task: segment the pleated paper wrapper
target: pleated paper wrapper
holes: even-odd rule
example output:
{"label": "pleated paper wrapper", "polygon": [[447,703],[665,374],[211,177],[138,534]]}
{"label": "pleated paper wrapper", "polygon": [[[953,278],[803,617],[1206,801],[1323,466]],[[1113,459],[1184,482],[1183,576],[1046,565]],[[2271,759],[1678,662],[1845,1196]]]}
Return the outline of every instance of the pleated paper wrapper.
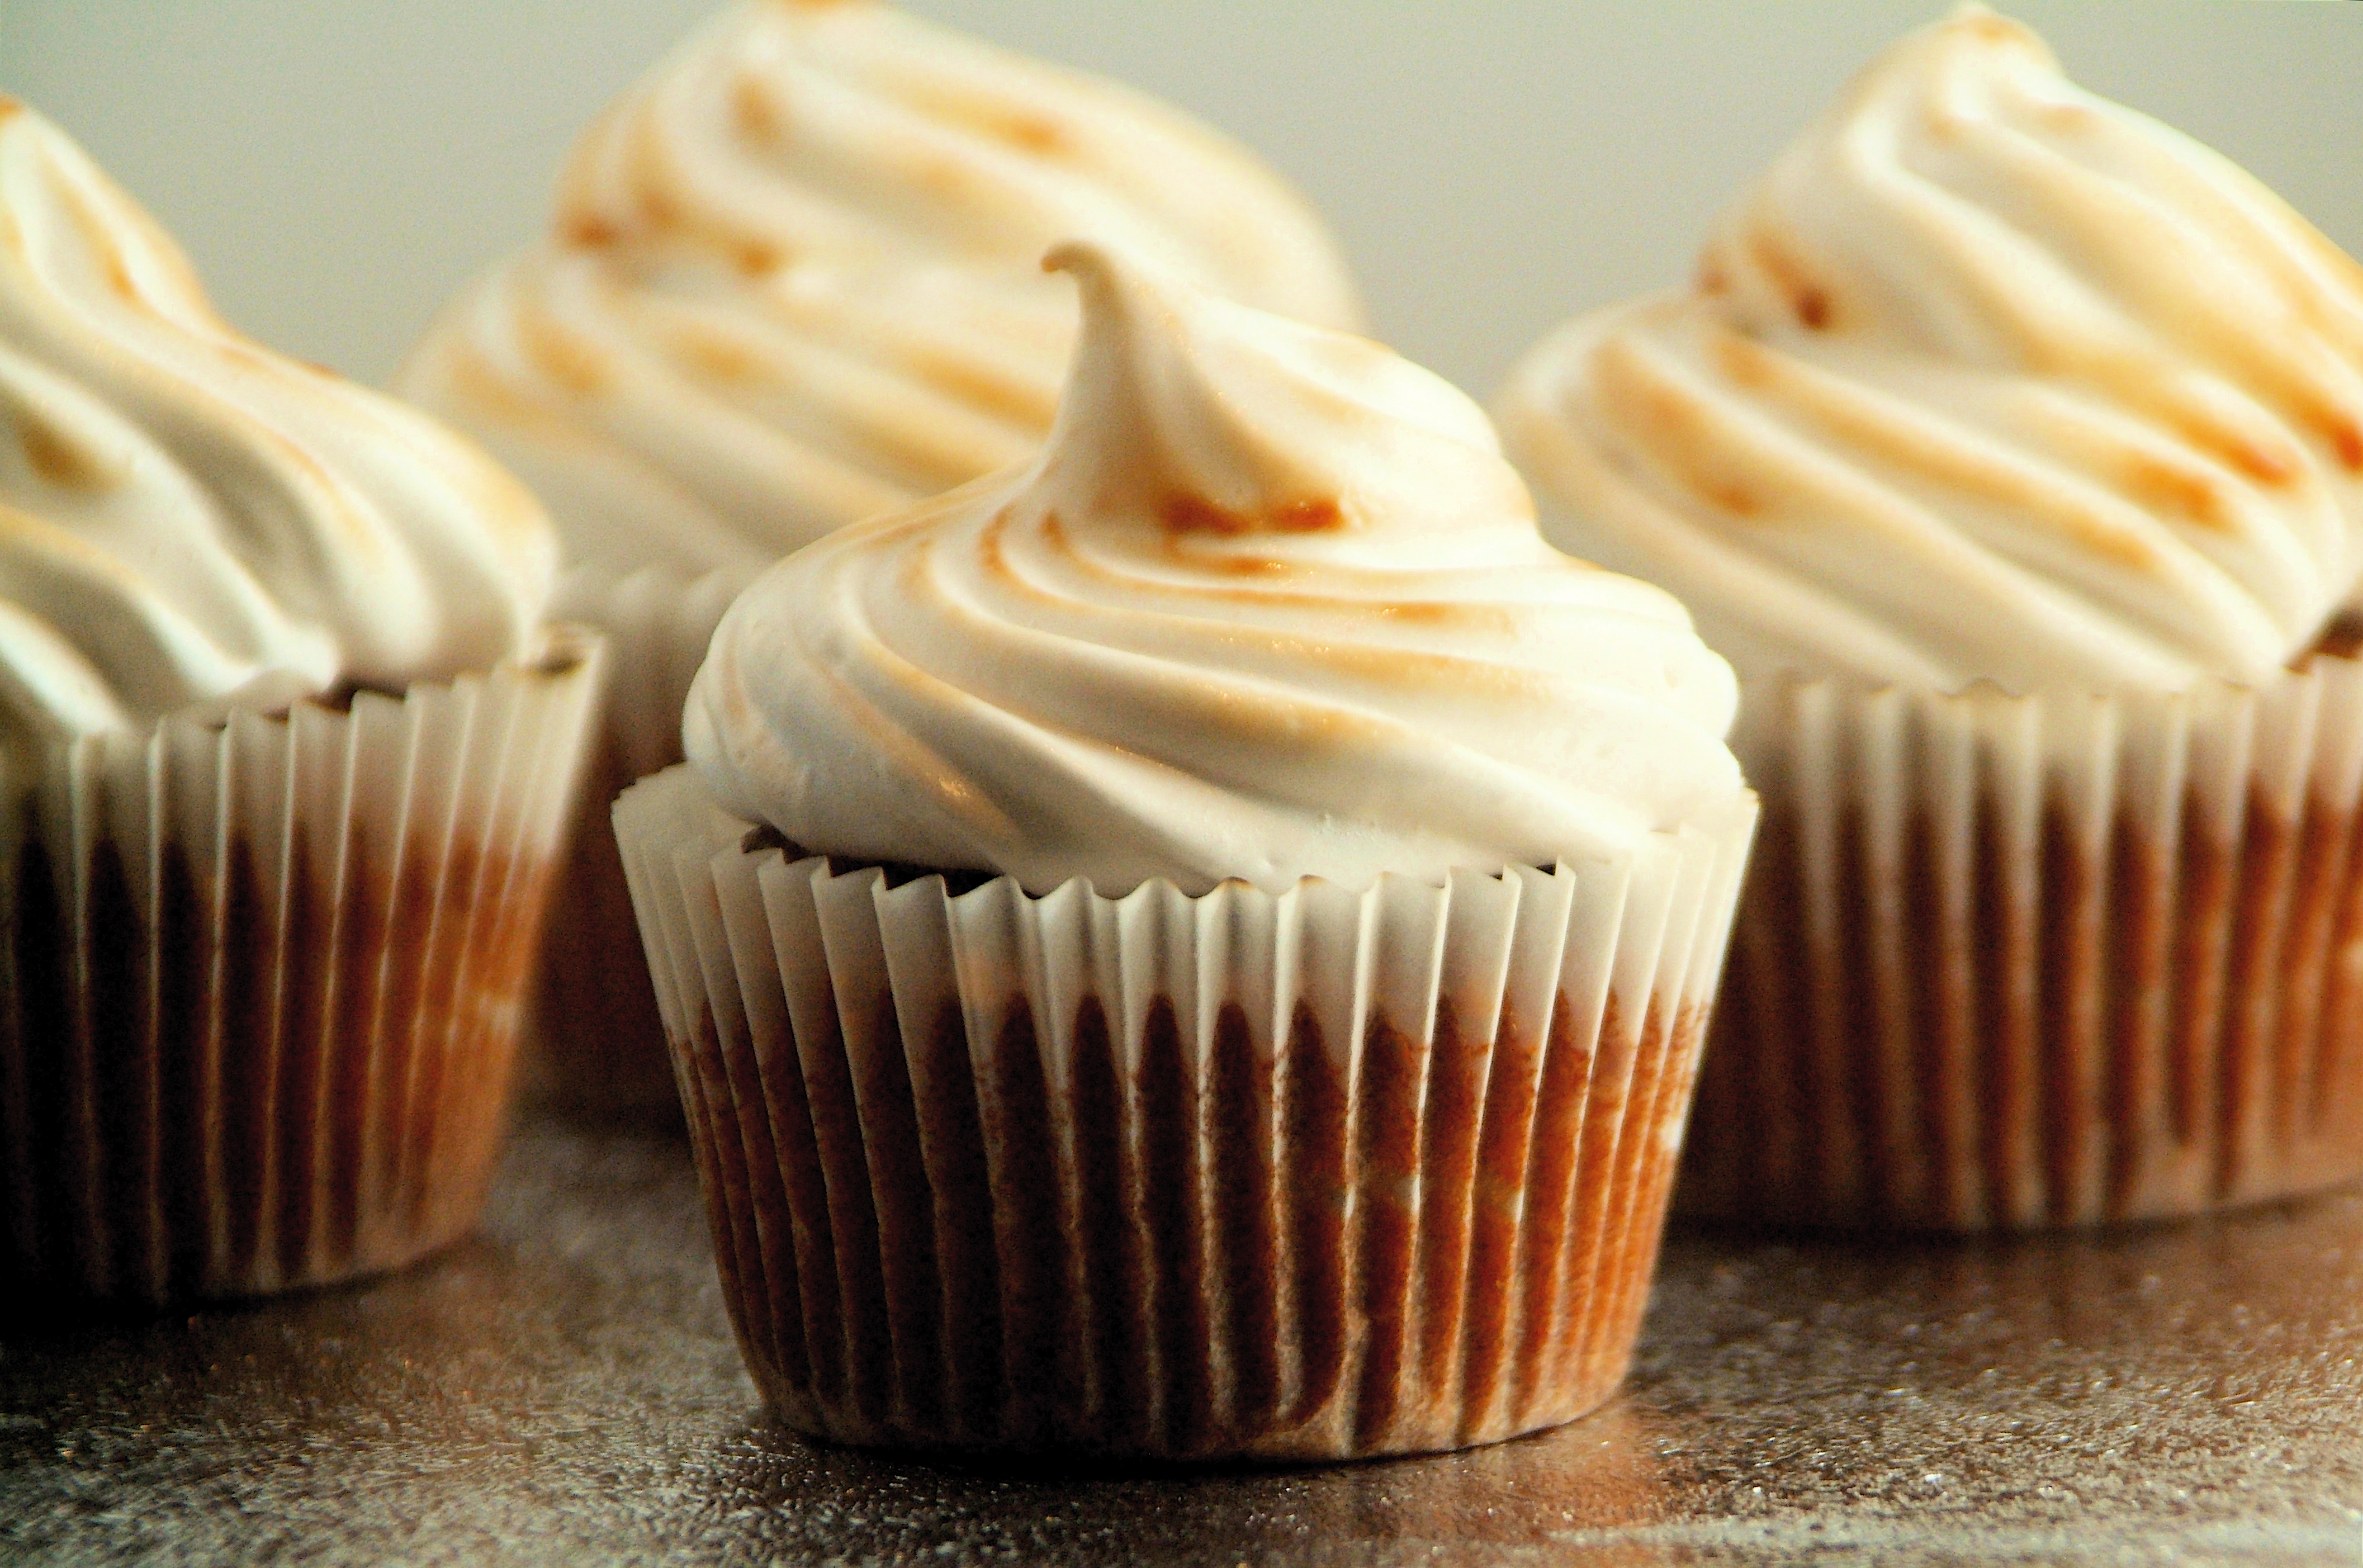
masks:
{"label": "pleated paper wrapper", "polygon": [[1161,1458],[1325,1459],[1454,1448],[1564,1422],[1600,1403],[1626,1367],[1647,1296],[1698,1054],[1756,806],[1743,795],[1714,826],[1655,836],[1631,862],[1452,876],[1444,887],[1391,876],[1360,894],[1312,879],[1278,896],[1234,882],[1193,898],[1160,882],[1112,900],[1076,882],[1037,899],[1003,877],[953,896],[941,875],[904,881],[751,846],[682,767],[627,791],[615,814],[680,1076],[727,1296],[748,1362],[771,1407],[798,1430],[851,1443],[987,1451],[1051,1449]]}
{"label": "pleated paper wrapper", "polygon": [[0,1304],[20,1309],[72,1298],[161,1303],[266,1294],[400,1266],[458,1237],[476,1217],[502,1129],[519,1015],[565,817],[577,783],[603,657],[595,637],[560,628],[537,659],[395,696],[360,692],[345,711],[305,701],[281,715],[175,716],[145,735],[90,738],[50,749],[0,828]]}
{"label": "pleated paper wrapper", "polygon": [[2363,1174],[2363,850],[2354,827],[2363,771],[2363,664],[2324,655],[2258,691],[2215,683],[2183,695],[2014,697],[1988,686],[1948,696],[1821,682],[1750,682],[1735,747],[1765,802],[1765,817],[1708,1058],[1679,1204],[1702,1215],[1819,1225],[1967,1231],[2037,1229],[2185,1215],[2323,1188]]}
{"label": "pleated paper wrapper", "polygon": [[687,693],[722,614],[759,569],[726,567],[693,578],[658,568],[625,573],[578,565],[560,579],[555,614],[602,630],[610,645],[609,675],[580,810],[568,828],[562,880],[568,891],[564,918],[551,922],[528,1021],[527,1095],[590,1119],[677,1126],[681,1112],[669,1056],[608,814],[613,801],[627,785],[682,760],[682,718]]}

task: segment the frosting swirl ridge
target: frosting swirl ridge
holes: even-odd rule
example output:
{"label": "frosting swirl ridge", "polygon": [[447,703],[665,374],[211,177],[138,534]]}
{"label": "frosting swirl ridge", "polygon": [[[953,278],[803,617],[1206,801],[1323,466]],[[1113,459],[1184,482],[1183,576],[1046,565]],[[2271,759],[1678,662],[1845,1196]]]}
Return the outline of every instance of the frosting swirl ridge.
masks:
{"label": "frosting swirl ridge", "polygon": [[1071,234],[1095,235],[1151,256],[1193,283],[1323,325],[1351,326],[1359,313],[1341,262],[1313,214],[1247,150],[1143,95],[971,40],[867,0],[743,0],[686,41],[588,131],[562,179],[552,235],[456,301],[403,371],[404,391],[477,434],[549,502],[572,558],[615,568],[758,564],[849,520],[931,495],[1025,458],[1048,428],[1073,328],[1073,302],[1034,265],[1047,246]]}
{"label": "frosting swirl ridge", "polygon": [[2177,132],[2071,85],[2043,42],[2018,24],[1974,7],[1896,44],[1732,207],[1705,250],[1693,287],[1582,317],[1541,341],[1515,372],[1499,409],[1508,446],[1551,505],[1556,538],[1681,595],[1710,640],[1746,669],[1790,668],[1952,687],[1986,678],[2022,692],[2065,684],[2179,688],[2207,676],[2260,680],[2310,642],[2363,565],[2363,271],[2247,173]]}
{"label": "frosting swirl ridge", "polygon": [[0,732],[15,742],[142,726],[179,708],[261,688],[276,702],[344,683],[397,687],[487,667],[522,650],[548,604],[556,541],[534,498],[471,446],[400,403],[255,346],[218,320],[178,248],[67,136],[23,105],[0,97]]}
{"label": "frosting swirl ridge", "polygon": [[723,806],[817,852],[1009,873],[1037,893],[1081,875],[1111,894],[1160,876],[1193,893],[1232,876],[1275,888],[1309,874],[1360,885],[1389,871],[1422,876],[1621,851],[1741,787],[1723,737],[1736,705],[1736,683],[1667,595],[1550,550],[1482,412],[1442,381],[1367,341],[1251,311],[1098,245],[1065,244],[1048,259],[1080,285],[1083,325],[1057,425],[1037,458],[926,503],[844,529],[773,566],[728,612],[693,689],[683,726],[688,753]]}

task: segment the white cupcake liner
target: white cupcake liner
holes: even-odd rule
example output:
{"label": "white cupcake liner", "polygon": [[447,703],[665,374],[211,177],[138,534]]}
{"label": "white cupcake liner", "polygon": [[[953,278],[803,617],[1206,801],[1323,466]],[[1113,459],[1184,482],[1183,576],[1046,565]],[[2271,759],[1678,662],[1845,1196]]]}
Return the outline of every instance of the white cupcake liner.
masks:
{"label": "white cupcake liner", "polygon": [[560,628],[539,659],[394,696],[360,692],[344,713],[307,701],[281,715],[173,716],[145,735],[89,738],[50,749],[0,825],[0,1303],[21,1309],[62,1296],[156,1302],[262,1294],[398,1266],[453,1239],[472,1224],[497,1145],[519,1015],[561,828],[571,803],[603,659],[596,639]]}
{"label": "white cupcake liner", "polygon": [[1631,862],[1452,876],[1445,887],[1389,876],[1363,894],[1312,879],[1278,896],[1233,882],[1195,898],[1158,882],[1112,900],[1076,882],[1037,899],[1003,877],[953,896],[937,874],[903,883],[759,846],[679,767],[627,791],[615,815],[689,1117],[724,1284],[749,1367],[774,1411],[802,1431],[857,1443],[983,1450],[1056,1448],[1168,1458],[1332,1458],[1460,1447],[1569,1420],[1605,1398],[1627,1363],[1647,1296],[1697,1055],[1756,810],[1742,795],[1717,824],[1659,836]]}
{"label": "white cupcake liner", "polygon": [[528,1024],[528,1094],[580,1114],[641,1122],[677,1122],[681,1107],[607,810],[626,786],[682,760],[682,718],[687,693],[721,616],[758,568],[722,568],[693,578],[654,567],[626,573],[581,565],[566,572],[558,588],[555,614],[603,630],[610,648],[610,674],[597,720],[597,736],[580,814],[569,826],[562,882],[569,891],[565,909],[548,935]]}
{"label": "white cupcake liner", "polygon": [[1735,747],[1765,800],[1765,823],[1707,1063],[1681,1201],[1685,1211],[1812,1224],[1973,1230],[2065,1226],[2181,1215],[2314,1189],[2363,1174],[2363,865],[2355,820],[2363,772],[2363,664],[2325,655],[2258,691],[2213,683],[2184,695],[2011,696],[1987,686],[1956,696],[1779,679],[1748,684]]}

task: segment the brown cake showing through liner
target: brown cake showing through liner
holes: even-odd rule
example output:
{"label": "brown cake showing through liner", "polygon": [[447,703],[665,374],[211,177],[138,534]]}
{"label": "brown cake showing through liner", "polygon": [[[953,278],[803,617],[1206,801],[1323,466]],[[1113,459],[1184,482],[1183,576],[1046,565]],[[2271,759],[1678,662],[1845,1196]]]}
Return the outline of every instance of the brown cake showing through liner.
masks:
{"label": "brown cake showing through liner", "polygon": [[[852,1061],[842,1038],[721,1041],[711,1007],[697,1007],[693,1040],[677,1040],[727,1302],[765,1400],[794,1428],[839,1440],[940,1449],[1059,1449],[1166,1458],[1326,1458],[1453,1448],[1559,1424],[1594,1407],[1621,1379],[1637,1334],[1672,1176],[1670,1146],[1655,1132],[1689,1093],[1704,1009],[1653,1006],[1637,1042],[1625,1042],[1613,995],[1594,1049],[1578,1034],[1563,995],[1545,1035],[1506,1008],[1492,1039],[1472,1039],[1445,1007],[1426,1047],[1380,1017],[1368,1026],[1355,1082],[1304,1006],[1273,1059],[1259,1055],[1236,1002],[1218,1016],[1208,1060],[1193,1070],[1170,1000],[1152,1003],[1139,1061],[1126,1075],[1098,997],[1081,1001],[1069,1083],[1050,1084],[1030,1005],[1015,996],[989,1039],[972,1040],[957,1007],[919,1035],[919,1060]],[[1076,1134],[1070,1148],[1053,1134],[1062,1094]],[[871,1003],[899,1029],[884,988]]]}
{"label": "brown cake showing through liner", "polygon": [[[262,1294],[395,1268],[452,1241],[473,1223],[497,1153],[523,1000],[552,882],[537,811],[553,810],[575,773],[576,756],[530,751],[582,708],[596,684],[580,651],[522,678],[562,684],[505,709],[486,697],[478,711],[507,724],[514,749],[488,822],[439,826],[459,785],[370,798],[411,802],[407,843],[395,811],[345,801],[342,767],[358,778],[406,763],[346,739],[352,717],[326,708],[329,744],[205,764],[230,794],[282,799],[289,815],[243,813],[172,765],[85,795],[96,818],[71,834],[47,785],[22,799],[0,888],[0,1307],[23,1312],[80,1298],[159,1304]],[[220,859],[182,838],[194,819],[205,844],[227,822]],[[417,743],[405,719],[389,732],[404,749]],[[283,737],[290,718],[258,719]]]}
{"label": "brown cake showing through liner", "polygon": [[677,1121],[679,1096],[616,840],[605,821],[607,806],[638,777],[608,724],[602,724],[577,816],[563,838],[564,917],[551,922],[529,994],[527,1101],[541,1100],[580,1118],[654,1123]]}
{"label": "brown cake showing through liner", "polygon": [[558,596],[561,615],[597,627],[610,641],[609,678],[594,719],[592,752],[577,809],[561,839],[562,911],[552,921],[528,995],[521,1095],[582,1121],[679,1129],[681,1100],[630,894],[609,817],[610,805],[632,783],[682,761],[681,717],[719,616],[755,573],[728,567],[689,580],[659,570],[616,576],[585,567],[562,578]]}
{"label": "brown cake showing through liner", "polygon": [[[1766,807],[1696,1105],[1679,1204],[1687,1213],[1792,1223],[1958,1230],[2024,1229],[2180,1215],[2319,1189],[2363,1174],[2363,869],[2353,811],[2310,795],[2300,818],[2252,789],[2242,826],[2227,838],[2194,791],[2185,800],[2180,834],[2163,843],[2120,809],[2099,858],[2080,844],[2065,801],[2047,798],[2040,838],[2038,896],[2014,900],[1995,873],[2005,856],[1991,792],[1979,796],[1968,897],[1947,897],[1938,834],[1925,815],[1908,820],[1901,881],[1883,902],[1858,806],[1838,814],[1838,890],[1827,940],[1814,940],[1797,806],[1775,782],[1761,781]],[[1898,943],[1893,984],[1878,980],[1870,958],[1884,935]]]}

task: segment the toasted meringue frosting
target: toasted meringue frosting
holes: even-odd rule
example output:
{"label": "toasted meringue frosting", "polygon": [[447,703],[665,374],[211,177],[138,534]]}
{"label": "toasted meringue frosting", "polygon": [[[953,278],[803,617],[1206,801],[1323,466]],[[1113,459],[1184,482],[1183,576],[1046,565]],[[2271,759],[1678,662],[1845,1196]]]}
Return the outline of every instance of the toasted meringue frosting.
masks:
{"label": "toasted meringue frosting", "polygon": [[1389,872],[1422,877],[1628,851],[1639,837],[1730,801],[1742,781],[1723,739],[1736,704],[1735,679],[1665,593],[1559,555],[1539,537],[1530,502],[1481,410],[1441,380],[1367,341],[1245,308],[1104,248],[1070,243],[1048,259],[1080,284],[1083,325],[1056,427],[1037,458],[912,508],[849,527],[771,568],[726,615],[691,694],[683,729],[689,756],[722,806],[819,853],[1008,873],[1037,893],[1081,876],[1111,895],[1159,877],[1193,894],[1232,877],[1278,890],[1308,874],[1360,886]]}
{"label": "toasted meringue frosting", "polygon": [[1342,264],[1317,219],[1248,152],[1136,92],[987,47],[866,0],[746,0],[693,36],[594,127],[563,179],[554,235],[462,295],[431,330],[401,374],[402,391],[477,435],[542,495],[559,522],[570,559],[617,569],[759,564],[850,520],[930,495],[1027,457],[1048,429],[1073,329],[1073,300],[1035,265],[1046,247],[1071,236],[1099,237],[1153,258],[1191,282],[1304,320],[1350,327],[1359,315]]}
{"label": "toasted meringue frosting", "polygon": [[61,131],[26,106],[0,97],[0,735],[9,745],[145,725],[171,712],[243,692],[274,703],[344,683],[394,686],[490,666],[520,651],[542,616],[554,572],[556,539],[534,498],[466,442],[395,401],[259,348],[219,321],[173,242]]}
{"label": "toasted meringue frosting", "polygon": [[1517,369],[1498,409],[1508,448],[1541,492],[1558,541],[1675,591],[1712,644],[1750,673],[1779,667],[1951,688],[1984,678],[2022,693],[2071,686],[2179,689],[2205,677],[2261,680],[2307,645],[2363,567],[2363,271],[2247,174],[2174,130],[2071,86],[2041,40],[2017,24],[1975,8],[1900,41],[1729,212],[1688,292],[1625,305],[1576,321],[1542,341]]}

